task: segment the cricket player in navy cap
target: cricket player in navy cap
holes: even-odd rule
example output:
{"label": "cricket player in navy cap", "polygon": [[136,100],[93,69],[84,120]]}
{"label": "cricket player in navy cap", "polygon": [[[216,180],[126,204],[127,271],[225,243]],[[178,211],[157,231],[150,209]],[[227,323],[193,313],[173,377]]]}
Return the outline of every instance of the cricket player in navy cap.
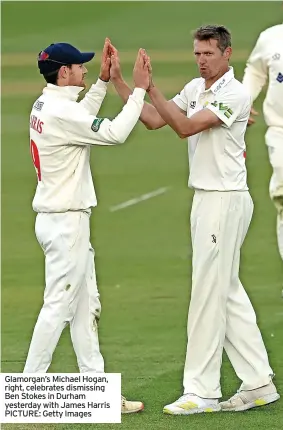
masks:
{"label": "cricket player in navy cap", "polygon": [[[149,84],[149,72],[143,61],[141,49],[138,54],[133,74],[135,88],[123,109],[112,121],[97,116],[107,91],[107,83],[110,79],[111,53],[109,46],[110,41],[106,38],[104,46],[99,77],[79,103],[77,100],[80,93],[86,88],[85,77],[87,70],[85,66],[94,56],[93,52],[83,53],[68,43],[54,43],[39,53],[38,60],[39,70],[48,84],[33,105],[30,117],[30,148],[38,180],[32,208],[37,212],[35,227],[36,236],[45,256],[45,281],[44,302],[35,326],[24,371],[28,373],[46,372],[50,365],[54,351],[65,326],[69,324],[73,346],[75,351],[80,372],[104,372],[104,361],[100,352],[97,325],[101,310],[94,263],[94,251],[90,241],[90,221],[91,209],[97,205],[97,201],[90,168],[90,152],[92,145],[101,145],[110,146],[122,143],[126,140],[139,119],[144,103],[144,97]],[[122,413],[133,413],[143,409],[143,403],[128,401],[122,396],[121,407]]]}

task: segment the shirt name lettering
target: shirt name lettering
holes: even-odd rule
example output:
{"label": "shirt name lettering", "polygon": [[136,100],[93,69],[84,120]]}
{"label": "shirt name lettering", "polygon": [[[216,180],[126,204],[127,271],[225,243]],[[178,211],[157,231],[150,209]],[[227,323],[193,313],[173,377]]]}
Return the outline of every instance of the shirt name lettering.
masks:
{"label": "shirt name lettering", "polygon": [[36,117],[35,115],[31,115],[30,120],[30,127],[36,131],[41,134],[42,132],[42,128],[44,124],[40,119],[41,118]]}

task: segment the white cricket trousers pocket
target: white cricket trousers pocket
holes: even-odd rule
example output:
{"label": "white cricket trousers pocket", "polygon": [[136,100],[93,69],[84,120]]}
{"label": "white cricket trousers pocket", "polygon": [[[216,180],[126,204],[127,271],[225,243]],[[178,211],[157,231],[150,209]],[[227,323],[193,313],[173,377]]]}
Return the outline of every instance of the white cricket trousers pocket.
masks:
{"label": "white cricket trousers pocket", "polygon": [[205,398],[221,398],[220,374],[223,346],[239,378],[243,381],[242,389],[253,389],[268,384],[272,373],[263,341],[256,320],[256,316],[250,301],[239,279],[240,249],[246,235],[253,214],[253,203],[248,191],[240,192],[216,192],[196,191],[194,196],[191,214],[191,231],[193,254],[192,287],[188,318],[188,341],[183,383],[184,387],[184,393],[193,393]]}
{"label": "white cricket trousers pocket", "polygon": [[80,372],[104,372],[104,361],[99,349],[99,343],[97,329],[97,320],[100,316],[101,308],[97,286],[94,262],[94,252],[90,242],[89,214],[82,212],[68,212],[66,213],[41,213],[37,215],[35,229],[36,235],[45,255],[45,278],[46,282],[44,294],[44,302],[35,326],[24,371],[26,373],[35,373],[46,372],[51,362],[53,353],[65,326],[69,323],[72,341],[76,355]]}

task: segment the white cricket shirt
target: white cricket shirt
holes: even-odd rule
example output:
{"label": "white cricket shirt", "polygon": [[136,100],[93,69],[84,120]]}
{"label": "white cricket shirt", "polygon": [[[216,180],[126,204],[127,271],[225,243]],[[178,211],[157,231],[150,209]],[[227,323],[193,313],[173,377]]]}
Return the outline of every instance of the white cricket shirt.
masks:
{"label": "white cricket shirt", "polygon": [[197,112],[204,108],[209,109],[217,115],[223,122],[222,126],[215,127],[192,136],[188,137],[189,166],[190,164],[189,186],[195,189],[218,191],[248,190],[245,160],[246,151],[245,138],[245,133],[251,107],[251,98],[248,92],[242,84],[234,78],[233,67],[209,88],[205,91],[205,79],[197,78],[188,83],[181,92],[172,99],[181,109],[187,113],[187,117],[191,117]]}
{"label": "white cricket shirt", "polygon": [[98,79],[97,83],[93,85],[80,102],[76,102],[82,87],[67,86],[61,87],[49,84],[44,88],[42,94],[33,105],[30,117],[30,131],[31,153],[38,178],[38,182],[33,202],[33,209],[37,212],[60,212],[86,210],[97,205],[97,201],[90,168],[90,145],[110,145],[123,143],[127,138],[137,122],[141,113],[144,102],[145,90],[138,88],[134,90],[127,103],[113,121],[106,118],[96,118],[107,90],[107,84]]}
{"label": "white cricket shirt", "polygon": [[266,97],[263,106],[264,117],[267,125],[275,127],[283,127],[283,23],[267,29],[261,33],[251,54],[248,60],[243,79],[243,84],[250,90],[253,102],[257,97],[268,79],[268,87]]}

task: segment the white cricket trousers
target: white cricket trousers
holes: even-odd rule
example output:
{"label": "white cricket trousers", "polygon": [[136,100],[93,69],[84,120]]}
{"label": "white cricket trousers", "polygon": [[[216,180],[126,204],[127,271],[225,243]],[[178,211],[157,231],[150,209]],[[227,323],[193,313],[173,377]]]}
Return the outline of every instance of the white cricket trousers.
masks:
{"label": "white cricket trousers", "polygon": [[36,236],[45,254],[45,272],[46,284],[44,294],[44,302],[35,326],[25,366],[24,373],[42,373],[46,372],[51,362],[53,353],[65,326],[69,323],[73,346],[75,351],[80,372],[104,372],[104,361],[100,352],[97,328],[97,320],[100,315],[101,308],[97,286],[94,262],[94,251],[90,243],[90,232],[89,213],[79,211],[78,212],[56,213],[41,213],[37,215],[35,227]]}
{"label": "white cricket trousers", "polygon": [[265,136],[266,144],[268,148],[269,157],[273,172],[270,182],[269,190],[270,196],[275,205],[277,212],[277,239],[279,251],[282,261],[283,259],[283,127],[269,127],[267,131]]}
{"label": "white cricket trousers", "polygon": [[229,358],[237,375],[243,382],[241,388],[249,390],[268,384],[273,373],[269,365],[267,353],[257,324],[255,312],[239,278],[240,250],[248,230],[253,211],[253,202],[248,191],[215,192],[203,191],[196,191],[194,196],[191,214],[191,231],[193,254],[192,287],[188,318],[188,340],[183,382],[184,388],[184,393],[193,393],[204,398],[218,398],[222,397],[220,383],[220,370],[222,362],[223,346]]}

